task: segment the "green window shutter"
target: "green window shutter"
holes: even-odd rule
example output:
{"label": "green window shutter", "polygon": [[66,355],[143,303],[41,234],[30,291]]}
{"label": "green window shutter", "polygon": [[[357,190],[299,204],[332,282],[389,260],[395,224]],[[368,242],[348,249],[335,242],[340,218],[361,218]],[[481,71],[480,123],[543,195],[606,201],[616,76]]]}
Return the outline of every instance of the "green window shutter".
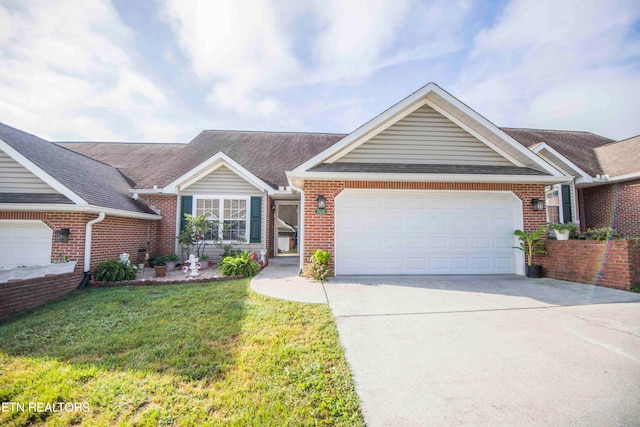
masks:
{"label": "green window shutter", "polygon": [[193,202],[193,196],[181,196],[181,204],[180,227],[181,232],[185,230],[186,222],[186,218],[185,220],[184,214],[192,214]]}
{"label": "green window shutter", "polygon": [[260,243],[261,241],[262,205],[262,197],[251,197],[250,227],[250,243]]}
{"label": "green window shutter", "polygon": [[572,222],[572,210],[571,185],[561,185],[562,192],[562,196],[561,194],[562,199],[563,219],[563,223],[567,223]]}

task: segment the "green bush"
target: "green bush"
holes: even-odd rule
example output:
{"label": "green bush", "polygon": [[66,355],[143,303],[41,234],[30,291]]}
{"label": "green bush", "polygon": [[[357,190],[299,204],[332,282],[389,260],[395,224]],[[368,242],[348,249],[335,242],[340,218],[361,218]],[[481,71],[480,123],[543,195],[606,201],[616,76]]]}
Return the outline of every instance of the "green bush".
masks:
{"label": "green bush", "polygon": [[588,239],[593,240],[605,240],[618,239],[623,237],[611,227],[602,227],[600,228],[591,228],[587,229],[585,233]]}
{"label": "green bush", "polygon": [[330,254],[329,252],[317,249],[310,258],[310,262],[306,263],[303,268],[302,276],[308,278],[315,280],[324,281],[329,275],[330,277],[331,270],[329,266]]}
{"label": "green bush", "polygon": [[228,276],[242,275],[246,277],[254,277],[260,270],[260,265],[255,261],[250,253],[246,250],[234,256],[230,257],[226,257],[220,262],[219,269],[223,275]]}
{"label": "green bush", "polygon": [[117,259],[112,259],[99,264],[97,270],[95,277],[97,281],[106,282],[112,282],[132,280],[136,278],[136,271],[132,266],[124,264]]}

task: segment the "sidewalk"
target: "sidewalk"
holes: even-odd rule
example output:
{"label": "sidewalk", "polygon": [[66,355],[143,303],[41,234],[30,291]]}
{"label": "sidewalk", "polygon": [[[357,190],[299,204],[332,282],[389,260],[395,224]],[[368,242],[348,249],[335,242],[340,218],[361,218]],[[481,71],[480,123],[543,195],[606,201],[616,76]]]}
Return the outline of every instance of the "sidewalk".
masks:
{"label": "sidewalk", "polygon": [[280,299],[307,303],[324,304],[328,302],[324,288],[322,283],[303,278],[299,276],[299,257],[276,257],[269,259],[267,267],[251,280],[250,285],[254,291],[260,294]]}

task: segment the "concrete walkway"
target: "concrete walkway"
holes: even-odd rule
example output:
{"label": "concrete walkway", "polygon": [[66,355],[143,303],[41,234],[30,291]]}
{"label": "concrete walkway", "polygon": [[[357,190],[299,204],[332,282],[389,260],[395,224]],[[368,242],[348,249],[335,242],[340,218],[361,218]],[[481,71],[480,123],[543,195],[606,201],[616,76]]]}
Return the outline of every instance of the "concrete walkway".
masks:
{"label": "concrete walkway", "polygon": [[517,276],[402,276],[334,278],[324,285],[298,277],[298,261],[276,259],[251,282],[252,288],[260,293],[288,300],[329,304],[335,317],[342,345],[351,368],[367,426],[468,425],[637,425],[640,418],[640,294],[549,279],[528,279]]}
{"label": "concrete walkway", "polygon": [[250,285],[253,290],[260,294],[280,299],[306,303],[325,304],[328,302],[327,297],[322,284],[299,276],[299,257],[278,257],[269,259],[269,265],[250,281]]}

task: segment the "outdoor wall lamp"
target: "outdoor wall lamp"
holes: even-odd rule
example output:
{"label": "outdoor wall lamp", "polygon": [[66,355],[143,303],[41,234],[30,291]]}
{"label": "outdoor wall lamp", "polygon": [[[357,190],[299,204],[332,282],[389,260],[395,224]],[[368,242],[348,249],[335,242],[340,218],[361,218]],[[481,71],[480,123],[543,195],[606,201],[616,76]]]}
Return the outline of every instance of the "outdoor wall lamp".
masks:
{"label": "outdoor wall lamp", "polygon": [[54,238],[54,242],[59,243],[68,243],[69,241],[70,233],[70,229],[68,228],[63,228],[55,231]]}
{"label": "outdoor wall lamp", "polygon": [[532,210],[537,211],[543,211],[544,209],[544,200],[534,198],[531,200],[532,206]]}
{"label": "outdoor wall lamp", "polygon": [[317,208],[315,212],[315,213],[319,215],[323,215],[326,214],[326,200],[325,196],[321,195],[320,194],[317,198]]}

